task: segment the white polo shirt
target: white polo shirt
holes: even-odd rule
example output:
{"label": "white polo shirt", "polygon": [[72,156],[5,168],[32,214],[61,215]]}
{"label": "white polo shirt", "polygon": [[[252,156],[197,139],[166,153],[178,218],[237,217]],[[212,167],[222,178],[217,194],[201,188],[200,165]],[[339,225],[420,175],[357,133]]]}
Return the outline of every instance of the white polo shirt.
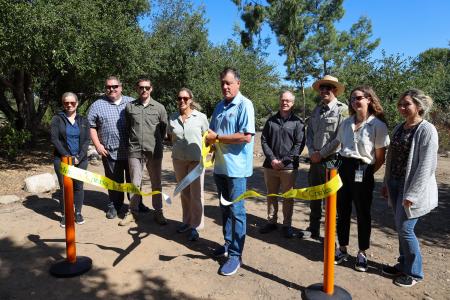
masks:
{"label": "white polo shirt", "polygon": [[353,158],[360,159],[368,164],[375,164],[375,149],[386,147],[389,145],[390,141],[386,124],[374,116],[372,114],[357,131],[354,131],[355,127],[355,114],[342,122],[337,134],[336,139],[340,142],[341,146],[340,155],[349,158]]}

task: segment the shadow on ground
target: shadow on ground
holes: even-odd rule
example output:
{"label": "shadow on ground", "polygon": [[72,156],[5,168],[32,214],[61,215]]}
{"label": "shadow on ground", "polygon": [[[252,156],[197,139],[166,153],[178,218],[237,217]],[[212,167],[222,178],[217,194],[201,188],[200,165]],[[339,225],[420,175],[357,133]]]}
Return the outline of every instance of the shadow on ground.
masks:
{"label": "shadow on ground", "polygon": [[[181,292],[173,292],[168,288],[165,280],[157,276],[149,276],[141,271],[135,271],[139,275],[140,285],[138,290],[127,293],[115,293],[118,287],[108,282],[105,269],[94,268],[80,277],[59,279],[51,276],[48,270],[55,261],[61,259],[65,250],[61,246],[57,246],[52,242],[60,242],[60,240],[41,240],[38,235],[28,235],[29,246],[23,247],[15,245],[13,241],[7,238],[0,240],[1,265],[0,278],[0,299],[5,300],[34,298],[32,299],[113,299],[195,299],[199,299]],[[10,291],[14,291],[13,295]]]}

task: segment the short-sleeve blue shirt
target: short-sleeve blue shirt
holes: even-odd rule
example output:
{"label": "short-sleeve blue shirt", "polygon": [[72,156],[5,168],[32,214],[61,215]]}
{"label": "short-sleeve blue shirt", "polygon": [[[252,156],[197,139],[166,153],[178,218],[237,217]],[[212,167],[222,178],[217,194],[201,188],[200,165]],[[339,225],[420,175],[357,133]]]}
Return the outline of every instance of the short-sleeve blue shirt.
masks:
{"label": "short-sleeve blue shirt", "polygon": [[237,133],[249,133],[253,135],[250,143],[236,144],[230,144],[216,143],[214,173],[228,176],[229,177],[248,177],[252,175],[253,171],[253,156],[255,125],[255,117],[253,103],[239,92],[233,100],[229,104],[224,99],[217,104],[211,118],[210,129],[221,135],[225,135]]}

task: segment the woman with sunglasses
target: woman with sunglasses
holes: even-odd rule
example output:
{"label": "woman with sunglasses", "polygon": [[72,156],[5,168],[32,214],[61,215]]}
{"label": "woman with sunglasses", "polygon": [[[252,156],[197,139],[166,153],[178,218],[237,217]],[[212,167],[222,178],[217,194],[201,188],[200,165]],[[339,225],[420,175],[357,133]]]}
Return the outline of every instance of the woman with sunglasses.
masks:
{"label": "woman with sunglasses", "polygon": [[[88,164],[87,152],[90,140],[88,119],[77,114],[78,99],[75,93],[67,92],[62,95],[63,111],[60,112],[53,116],[51,123],[51,141],[54,147],[54,168],[57,176],[61,191],[63,187],[63,177],[60,172],[61,157],[66,156],[72,156],[73,165],[79,168],[86,169]],[[75,215],[75,222],[80,225],[85,222],[81,213],[84,197],[83,182],[77,180],[73,180]],[[60,205],[60,209],[62,217],[60,224],[61,227],[65,227],[64,205],[64,201],[61,196]]]}
{"label": "woman with sunglasses", "polygon": [[427,214],[438,205],[438,191],[435,174],[437,164],[438,136],[436,129],[430,122],[423,119],[432,106],[433,100],[418,89],[411,89],[402,94],[397,104],[398,110],[405,121],[395,127],[392,134],[392,141],[387,154],[384,185],[382,191],[383,196],[387,198],[393,209],[395,223],[399,241],[399,256],[397,265],[383,267],[382,272],[387,275],[394,276],[394,284],[403,287],[411,287],[424,278],[419,242],[414,231],[419,218]]}
{"label": "woman with sunglasses", "polygon": [[[193,100],[193,95],[192,91],[186,88],[182,88],[179,92],[177,97],[178,111],[172,114],[169,119],[169,136],[173,145],[172,152],[173,165],[177,182],[179,182],[192,170],[198,165],[201,159],[202,139],[202,134],[209,129],[209,124],[206,115],[198,111]],[[204,195],[203,191],[204,179],[204,173],[200,176],[181,192],[182,216],[182,223],[177,230],[178,233],[189,232],[188,237],[188,241],[195,241],[199,239],[199,235],[198,230],[204,228],[204,215],[203,211]]]}
{"label": "woman with sunglasses", "polygon": [[352,204],[356,207],[359,252],[356,258],[355,269],[362,272],[368,271],[368,264],[366,251],[370,246],[371,224],[371,206],[373,197],[374,181],[374,174],[383,164],[385,160],[385,150],[389,143],[388,130],[379,98],[370,86],[359,86],[351,91],[349,110],[350,117],[345,120],[339,128],[336,139],[330,143],[329,147],[341,147],[339,152],[341,163],[339,170],[343,185],[337,194],[337,231],[339,246],[335,255],[335,264],[339,264],[349,259],[347,248],[349,244]]}

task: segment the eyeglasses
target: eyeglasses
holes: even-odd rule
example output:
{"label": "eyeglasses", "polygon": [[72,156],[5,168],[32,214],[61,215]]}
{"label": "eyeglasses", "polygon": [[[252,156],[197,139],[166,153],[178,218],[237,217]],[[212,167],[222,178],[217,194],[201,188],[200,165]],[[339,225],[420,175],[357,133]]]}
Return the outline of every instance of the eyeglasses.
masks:
{"label": "eyeglasses", "polygon": [[177,97],[178,101],[185,101],[185,102],[189,100],[190,99],[192,98],[188,97],[183,97],[179,96]]}
{"label": "eyeglasses", "polygon": [[363,99],[368,97],[365,96],[353,96],[350,98],[351,102],[357,101],[361,101]]}
{"label": "eyeglasses", "polygon": [[151,87],[152,86],[138,86],[139,90],[142,91],[145,89],[146,91],[150,91]]}
{"label": "eyeglasses", "polygon": [[66,101],[68,102],[63,102],[63,105],[66,106],[73,105],[71,106],[76,106],[77,102],[75,101]]}
{"label": "eyeglasses", "polygon": [[334,89],[336,87],[329,85],[320,85],[319,87],[319,91],[330,91]]}
{"label": "eyeglasses", "polygon": [[120,86],[118,85],[107,85],[105,86],[106,90],[114,89],[114,90],[118,88]]}

